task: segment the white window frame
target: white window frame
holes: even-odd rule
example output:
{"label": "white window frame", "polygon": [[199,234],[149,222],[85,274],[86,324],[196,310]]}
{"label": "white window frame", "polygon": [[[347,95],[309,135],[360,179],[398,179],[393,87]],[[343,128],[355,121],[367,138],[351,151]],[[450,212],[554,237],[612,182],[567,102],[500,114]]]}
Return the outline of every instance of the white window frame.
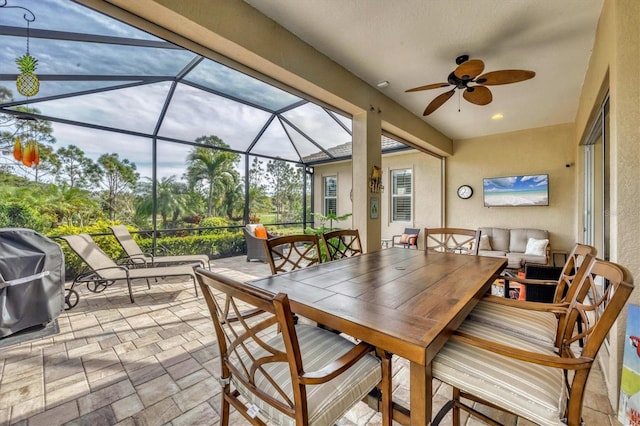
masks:
{"label": "white window frame", "polygon": [[[411,223],[413,219],[413,177],[414,173],[412,168],[405,168],[401,169],[395,169],[390,171],[390,189],[391,187],[390,195],[391,199],[389,205],[391,222]],[[394,206],[395,206],[395,200],[399,198],[409,198],[409,219],[400,219],[396,218]],[[397,193],[396,189],[396,185],[394,185],[394,179],[396,175],[401,173],[403,174],[410,173],[410,188],[408,193]]]}
{"label": "white window frame", "polygon": [[[338,189],[338,183],[336,175],[330,175],[328,176],[323,176],[323,206],[322,211],[325,216],[331,212],[327,208],[327,201],[334,200],[335,210],[333,213],[337,215]],[[328,181],[329,179],[333,179],[335,182],[335,190],[334,195],[327,195]]]}

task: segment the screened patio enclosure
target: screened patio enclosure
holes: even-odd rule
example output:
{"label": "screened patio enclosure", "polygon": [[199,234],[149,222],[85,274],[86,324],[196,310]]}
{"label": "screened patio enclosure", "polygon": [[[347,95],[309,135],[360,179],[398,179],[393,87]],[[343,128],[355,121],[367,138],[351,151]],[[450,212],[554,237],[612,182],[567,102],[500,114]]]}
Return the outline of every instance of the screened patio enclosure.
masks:
{"label": "screened patio enclosure", "polygon": [[[299,217],[300,222],[306,221],[311,207],[313,165],[351,157],[351,120],[348,115],[279,85],[212,52],[205,57],[69,0],[0,0],[0,81],[1,147],[0,166],[4,171],[44,182],[65,183],[65,177],[48,162],[47,148],[55,155],[60,148],[73,146],[79,148],[87,158],[95,161],[105,154],[117,154],[118,159],[134,165],[138,180],[151,186],[154,202],[154,230],[158,204],[158,185],[170,181],[188,185],[189,163],[197,146],[233,154],[233,179],[244,204],[243,219],[249,221],[250,183],[259,184],[269,176],[268,163],[285,163],[300,177],[299,194],[304,212]],[[26,52],[38,60],[35,72],[40,81],[39,92],[30,98],[17,93],[16,82],[19,72],[16,59]],[[17,136],[36,139],[40,148],[40,164],[28,167],[13,158],[11,151]],[[51,125],[48,139],[36,135],[33,118]],[[250,172],[258,172],[262,177],[250,177]],[[392,149],[407,148],[398,142]],[[98,189],[89,184],[86,189]]]}

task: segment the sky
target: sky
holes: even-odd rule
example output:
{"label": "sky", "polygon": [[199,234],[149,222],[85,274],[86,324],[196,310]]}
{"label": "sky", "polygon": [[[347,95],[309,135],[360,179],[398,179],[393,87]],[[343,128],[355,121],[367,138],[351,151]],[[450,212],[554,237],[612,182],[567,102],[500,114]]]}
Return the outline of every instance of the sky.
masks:
{"label": "sky", "polygon": [[[68,0],[7,0],[7,6],[0,8],[0,25],[26,28],[25,11],[11,6],[24,6],[32,11],[36,19],[29,25],[31,30],[51,30],[112,37],[125,37],[156,43],[157,47],[130,46],[82,41],[54,40],[30,37],[29,52],[39,60],[36,74],[41,75],[40,92],[29,100],[29,106],[37,109],[45,116],[134,132],[137,136],[79,127],[53,122],[55,148],[72,144],[82,148],[88,157],[94,159],[105,153],[115,152],[135,163],[141,175],[151,176],[151,135],[157,130],[157,136],[191,142],[203,135],[216,135],[235,150],[244,151],[253,145],[252,153],[296,161],[308,155],[351,141],[351,135],[337,121],[351,130],[351,120],[338,114],[331,115],[324,109],[299,97],[204,57],[174,88],[174,78],[192,61],[199,59],[198,55],[167,43],[158,38]],[[159,145],[159,177],[174,175],[181,176],[184,170],[184,160],[191,147],[162,141]],[[18,73],[15,58],[26,53],[26,38],[6,36],[0,33],[0,74],[11,75]],[[17,102],[25,100],[15,89],[15,81],[0,78],[0,84],[11,89]],[[111,86],[110,91],[86,93],[76,96],[51,99],[47,97],[99,89]],[[144,82],[134,76],[159,79],[132,87],[116,88],[121,85]],[[278,110],[295,105],[302,101],[302,105],[283,112]],[[220,92],[226,96],[204,91],[201,87]],[[65,75],[62,79],[46,78],[55,75]],[[280,111],[279,116],[272,120],[275,111]]]}
{"label": "sky", "polygon": [[548,175],[544,174],[532,175],[506,177],[492,178],[484,179],[484,192],[502,192],[506,191],[511,192],[538,191],[544,190],[548,188]]}

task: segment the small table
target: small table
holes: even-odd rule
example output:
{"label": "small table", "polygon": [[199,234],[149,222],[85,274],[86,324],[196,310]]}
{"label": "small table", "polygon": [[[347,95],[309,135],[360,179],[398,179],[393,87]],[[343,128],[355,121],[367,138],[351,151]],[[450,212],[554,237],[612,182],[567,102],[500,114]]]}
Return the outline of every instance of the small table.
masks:
{"label": "small table", "polygon": [[384,245],[385,248],[387,248],[389,247],[389,243],[392,243],[393,239],[391,238],[382,238],[381,240],[381,244]]}
{"label": "small table", "polygon": [[[568,255],[568,251],[564,250],[560,250],[552,249],[551,252],[551,258],[553,266],[562,266],[566,263]],[[556,256],[558,255],[563,256],[563,262],[561,265],[557,265],[556,262]]]}

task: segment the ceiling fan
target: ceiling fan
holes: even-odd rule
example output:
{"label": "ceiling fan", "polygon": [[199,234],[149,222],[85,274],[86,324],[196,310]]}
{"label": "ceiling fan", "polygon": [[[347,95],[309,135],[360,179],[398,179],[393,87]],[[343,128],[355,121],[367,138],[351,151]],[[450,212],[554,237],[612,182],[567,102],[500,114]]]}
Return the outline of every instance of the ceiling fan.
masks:
{"label": "ceiling fan", "polygon": [[454,86],[451,90],[441,94],[436,97],[429,103],[422,116],[427,116],[436,110],[452,97],[456,89],[464,89],[463,96],[467,101],[477,105],[486,105],[492,102],[492,93],[486,86],[508,84],[514,83],[530,79],[535,76],[535,72],[526,70],[503,70],[490,72],[480,75],[484,69],[484,61],[477,59],[469,59],[469,55],[462,55],[456,58],[457,68],[449,74],[447,82],[425,85],[406,90],[406,92],[412,92]]}

